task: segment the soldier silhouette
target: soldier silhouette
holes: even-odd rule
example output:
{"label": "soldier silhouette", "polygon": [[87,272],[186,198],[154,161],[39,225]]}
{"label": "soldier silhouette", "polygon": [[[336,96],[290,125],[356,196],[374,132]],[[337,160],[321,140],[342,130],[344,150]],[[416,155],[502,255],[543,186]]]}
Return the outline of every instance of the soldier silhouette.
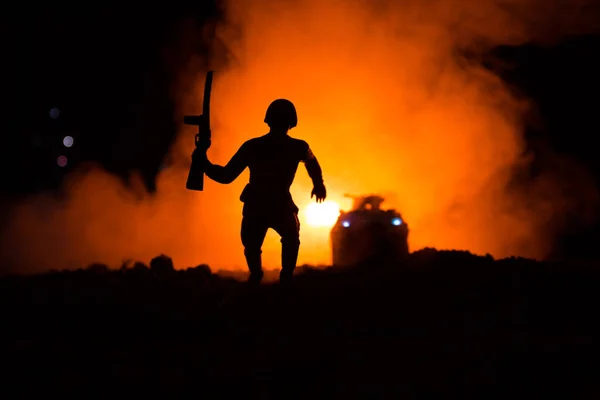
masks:
{"label": "soldier silhouette", "polygon": [[271,128],[267,134],[246,141],[225,166],[215,165],[209,161],[206,153],[211,144],[209,140],[194,151],[194,161],[198,160],[203,166],[206,176],[219,183],[228,184],[232,182],[248,167],[250,171],[249,183],[245,187],[240,197],[243,204],[241,236],[245,256],[250,273],[249,283],[259,283],[263,277],[262,262],[262,246],[268,229],[272,228],[280,235],[282,247],[282,268],[280,274],[280,282],[286,283],[291,280],[296,266],[300,244],[299,237],[300,225],[298,217],[298,208],[294,202],[289,190],[294,179],[299,163],[303,162],[313,183],[311,197],[316,197],[317,203],[326,199],[326,189],[324,185],[321,167],[306,141],[288,137],[288,131],[297,126],[297,113],[293,103],[285,99],[278,99],[269,104],[264,121]]}

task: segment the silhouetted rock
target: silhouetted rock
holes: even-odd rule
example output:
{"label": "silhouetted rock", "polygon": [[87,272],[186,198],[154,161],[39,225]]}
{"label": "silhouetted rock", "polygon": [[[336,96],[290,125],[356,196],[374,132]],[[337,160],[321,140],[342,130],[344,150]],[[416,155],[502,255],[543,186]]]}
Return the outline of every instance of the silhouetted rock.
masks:
{"label": "silhouetted rock", "polygon": [[212,275],[212,271],[209,265],[205,264],[201,264],[195,267],[191,267],[186,270],[186,272],[194,275],[195,276],[209,277]]}
{"label": "silhouetted rock", "polygon": [[123,272],[126,271],[131,268],[133,264],[133,260],[124,260],[119,269],[119,270]]}
{"label": "silhouetted rock", "polygon": [[174,271],[174,266],[171,258],[165,255],[161,255],[156,257],[151,260],[150,265],[150,269],[155,273],[159,275],[163,275],[172,274]]}
{"label": "silhouetted rock", "polygon": [[144,273],[150,271],[149,267],[143,263],[138,261],[136,261],[133,265],[131,269],[132,272]]}
{"label": "silhouetted rock", "polygon": [[422,264],[430,262],[434,260],[438,253],[437,249],[431,248],[425,248],[414,252],[410,254],[410,258],[409,258],[411,263],[415,263]]}
{"label": "silhouetted rock", "polygon": [[86,268],[86,271],[95,274],[104,274],[109,273],[110,269],[107,265],[99,263],[93,263]]}

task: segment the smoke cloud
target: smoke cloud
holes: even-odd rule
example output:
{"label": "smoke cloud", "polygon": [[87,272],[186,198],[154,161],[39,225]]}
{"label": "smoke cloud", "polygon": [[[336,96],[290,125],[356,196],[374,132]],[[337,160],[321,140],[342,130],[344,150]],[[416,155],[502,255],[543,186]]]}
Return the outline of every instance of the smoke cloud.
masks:
{"label": "smoke cloud", "polygon": [[[216,27],[221,49],[212,60],[215,71],[212,108],[213,144],[209,154],[213,162],[225,164],[244,141],[267,132],[262,117],[272,99],[283,97],[294,101],[300,122],[290,135],[307,140],[322,165],[331,199],[348,206],[343,194],[385,193],[409,224],[411,250],[429,246],[469,250],[501,257],[513,255],[541,258],[548,253],[554,231],[548,226],[560,227],[562,215],[590,206],[596,196],[586,179],[572,180],[565,195],[563,176],[553,170],[526,185],[514,185],[514,171],[530,161],[523,157],[523,120],[531,104],[514,96],[499,78],[481,66],[477,57],[499,44],[514,45],[529,42],[551,44],[567,36],[594,31],[596,11],[586,2],[569,1],[417,0],[396,1],[232,0],[222,3],[227,15]],[[66,201],[39,195],[16,207],[2,241],[2,252],[18,268],[72,268],[99,261],[114,265],[131,258],[146,261],[160,253],[171,255],[179,268],[204,262],[217,268],[236,269],[245,268],[239,234],[241,207],[238,197],[247,179],[247,171],[231,186],[207,182],[203,193],[185,191],[185,182],[193,141],[193,128],[183,126],[171,152],[174,164],[158,176],[158,193],[152,197],[140,189],[135,176],[132,190],[98,168],[89,168],[71,176],[64,190]],[[205,70],[192,54],[189,63],[178,65],[179,79],[174,85],[179,121],[183,115],[200,111]],[[329,262],[328,231],[302,225],[300,263],[325,263]],[[301,209],[310,203],[311,182],[301,166],[292,193]],[[270,232],[264,246],[265,265],[279,266],[279,243],[275,234]],[[187,45],[205,37],[201,31],[181,39]]]}

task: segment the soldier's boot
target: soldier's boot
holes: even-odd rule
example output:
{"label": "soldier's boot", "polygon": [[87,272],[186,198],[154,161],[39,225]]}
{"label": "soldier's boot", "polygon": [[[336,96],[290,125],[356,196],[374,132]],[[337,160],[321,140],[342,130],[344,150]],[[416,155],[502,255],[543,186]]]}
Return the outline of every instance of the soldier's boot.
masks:
{"label": "soldier's boot", "polygon": [[262,268],[262,262],[261,255],[262,251],[259,249],[245,249],[244,252],[250,274],[248,281],[248,283],[255,284],[259,284],[261,281],[264,275]]}
{"label": "soldier's boot", "polygon": [[280,274],[280,281],[283,285],[291,282],[293,277],[294,271],[296,267],[298,256],[300,242],[299,242],[298,238],[286,239],[281,239],[282,247],[282,268]]}

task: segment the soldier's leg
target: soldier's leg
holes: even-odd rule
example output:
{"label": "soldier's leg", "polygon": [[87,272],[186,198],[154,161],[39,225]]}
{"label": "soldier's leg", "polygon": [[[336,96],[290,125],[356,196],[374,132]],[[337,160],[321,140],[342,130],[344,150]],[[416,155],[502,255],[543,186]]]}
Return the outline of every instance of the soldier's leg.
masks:
{"label": "soldier's leg", "polygon": [[282,269],[280,273],[280,280],[286,281],[292,278],[297,262],[300,243],[299,237],[300,225],[297,212],[289,212],[277,217],[273,223],[273,229],[281,236],[282,252]]}
{"label": "soldier's leg", "polygon": [[244,253],[250,273],[250,281],[259,281],[263,278],[262,264],[262,260],[261,256],[262,252],[262,247],[268,228],[266,221],[259,214],[245,213],[242,220],[241,231],[241,238],[244,249]]}

